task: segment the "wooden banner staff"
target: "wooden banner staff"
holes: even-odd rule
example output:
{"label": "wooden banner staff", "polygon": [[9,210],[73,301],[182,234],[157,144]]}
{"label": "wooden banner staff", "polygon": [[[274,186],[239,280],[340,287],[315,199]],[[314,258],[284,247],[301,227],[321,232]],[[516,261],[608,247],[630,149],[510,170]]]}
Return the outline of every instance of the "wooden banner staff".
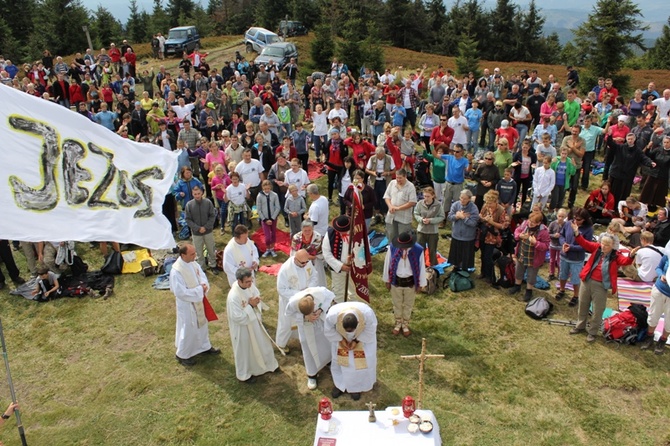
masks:
{"label": "wooden banner staff", "polygon": [[423,397],[424,377],[423,379],[424,371],[424,364],[426,359],[437,358],[444,358],[445,355],[426,354],[426,339],[422,337],[422,347],[420,355],[404,355],[400,357],[403,359],[418,359],[420,367],[419,368],[419,391],[417,403],[417,410],[422,408]]}
{"label": "wooden banner staff", "polygon": [[[348,291],[350,279],[351,269],[353,262],[351,262],[351,258],[353,249],[353,245],[354,225],[357,207],[354,202],[351,207],[350,227],[349,233],[348,246],[347,261],[350,270],[346,272],[346,277],[344,293],[344,302],[347,302],[348,298]],[[355,186],[353,193],[357,193]]]}
{"label": "wooden banner staff", "polygon": [[[5,364],[8,383],[12,402],[16,403],[17,401],[13,384],[11,376],[7,352],[2,324],[1,318],[0,320],[0,341],[1,343],[3,356]],[[17,426],[21,440],[23,446],[27,446],[27,443],[23,426],[21,420],[20,413],[19,409],[15,409],[14,412],[17,422]]]}

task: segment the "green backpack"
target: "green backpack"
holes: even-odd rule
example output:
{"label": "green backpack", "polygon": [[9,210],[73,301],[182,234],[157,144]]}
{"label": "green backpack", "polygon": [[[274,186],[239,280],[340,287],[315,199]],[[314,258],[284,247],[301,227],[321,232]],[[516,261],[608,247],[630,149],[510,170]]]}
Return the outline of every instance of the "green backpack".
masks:
{"label": "green backpack", "polygon": [[454,270],[444,279],[443,284],[443,288],[449,288],[453,292],[459,292],[467,290],[474,288],[474,283],[467,271],[458,270]]}

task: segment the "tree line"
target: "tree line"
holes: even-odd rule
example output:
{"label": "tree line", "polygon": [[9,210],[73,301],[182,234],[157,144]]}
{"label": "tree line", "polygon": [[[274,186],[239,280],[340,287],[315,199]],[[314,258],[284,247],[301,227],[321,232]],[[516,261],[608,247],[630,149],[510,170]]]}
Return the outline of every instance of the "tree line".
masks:
{"label": "tree line", "polygon": [[[110,42],[126,38],[131,42],[149,42],[155,32],[166,33],[170,27],[189,24],[197,26],[202,36],[241,34],[251,25],[277,30],[280,19],[300,20],[324,45],[321,51],[312,51],[316,63],[338,54],[373,67],[384,63],[376,53],[383,44],[412,50],[459,57],[463,60],[522,61],[551,64],[559,63],[590,67],[611,75],[632,62],[631,48],[635,46],[644,49],[640,32],[645,29],[640,22],[641,10],[632,0],[598,0],[586,22],[574,31],[575,39],[562,47],[555,32],[545,37],[544,26],[546,19],[534,0],[523,10],[511,0],[498,0],[492,9],[486,9],[481,0],[456,0],[448,10],[443,0],[207,0],[206,7],[194,0],[154,0],[152,11],[139,10],[136,0],[129,0],[129,18],[122,24],[104,5],[90,11],[78,0],[0,0],[0,53],[16,62],[36,60],[46,48],[54,55],[66,55],[81,51],[89,45],[81,26],[88,26],[95,49],[108,46]],[[670,17],[662,35],[646,53],[634,61],[638,68],[670,68]]]}

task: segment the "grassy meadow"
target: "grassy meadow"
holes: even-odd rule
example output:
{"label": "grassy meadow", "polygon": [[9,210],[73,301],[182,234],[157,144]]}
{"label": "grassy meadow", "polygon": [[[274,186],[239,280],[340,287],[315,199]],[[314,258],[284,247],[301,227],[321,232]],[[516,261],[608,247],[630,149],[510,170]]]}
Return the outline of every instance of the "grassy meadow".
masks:
{"label": "grassy meadow", "polygon": [[[313,442],[318,401],[333,389],[329,371],[321,372],[318,389],[309,392],[298,341],[290,341],[291,355],[278,358],[283,373],[266,375],[251,385],[237,382],[225,311],[228,286],[224,274],[211,278],[210,300],[221,320],[209,324],[212,343],[223,350],[220,356],[202,358],[190,369],[177,364],[174,357],[175,303],[171,292],[151,289],[152,279],[137,274],[117,277],[115,292],[111,299],[64,299],[40,305],[0,290],[0,315],[4,326],[10,365],[29,445],[254,445],[309,445]],[[434,410],[445,445],[670,445],[670,377],[669,354],[660,357],[631,346],[618,348],[601,340],[587,345],[584,336],[568,336],[568,328],[531,320],[524,313],[524,304],[478,280],[474,290],[457,294],[446,291],[417,297],[410,338],[391,336],[393,320],[391,300],[381,279],[383,255],[373,257],[374,272],[370,278],[371,302],[379,320],[377,385],[356,403],[347,394],[334,401],[335,410],[364,410],[370,400],[380,409],[399,405],[404,395],[418,396],[418,361],[400,360],[401,355],[420,353],[422,336],[428,339],[428,352],[446,356],[426,362],[424,408]],[[275,332],[277,300],[276,278],[260,272],[257,285],[270,309],[264,317],[269,333]],[[202,45],[210,52],[209,63],[218,67],[241,47],[238,36]],[[77,245],[80,254],[94,270],[102,265],[100,254],[86,243]],[[12,418],[0,431],[0,439],[9,446],[21,444]],[[439,60],[452,67],[447,58],[419,53],[409,54],[387,51],[387,62],[400,64],[392,56],[429,58],[433,66]],[[564,300],[557,304],[553,318],[574,320],[577,312]],[[6,406],[10,394],[4,381],[0,383],[0,405]],[[28,276],[21,252],[14,253],[24,277]],[[447,256],[449,241],[440,238],[440,252]],[[221,249],[230,237],[217,234],[217,246]],[[263,265],[286,260],[281,252],[277,259],[261,259]],[[173,70],[177,59],[161,62]],[[554,292],[536,291],[536,295],[553,296]],[[159,61],[151,61],[146,67],[158,67]],[[335,217],[338,207],[331,206],[331,216]],[[301,54],[309,55],[302,43]],[[613,297],[608,306],[617,307]],[[582,191],[578,203],[586,198]]]}
{"label": "grassy meadow", "polygon": [[[223,349],[222,356],[201,358],[195,367],[185,368],[174,360],[175,305],[172,293],[151,289],[152,278],[133,275],[118,276],[114,296],[109,299],[66,299],[40,304],[1,292],[0,307],[16,391],[29,445],[309,445],[313,441],[317,403],[333,388],[329,371],[321,372],[318,390],[308,391],[298,341],[290,341],[291,355],[279,358],[282,373],[264,376],[252,385],[237,382],[224,308],[228,285],[223,274],[212,278],[211,301],[221,320],[209,324],[212,344]],[[418,297],[412,322],[413,336],[406,338],[392,336],[392,306],[381,277],[383,254],[373,257],[374,271],[370,279],[372,303],[378,318],[378,384],[357,403],[345,395],[334,401],[335,410],[365,410],[364,403],[374,401],[378,408],[399,404],[406,394],[418,395],[418,361],[401,360],[399,355],[420,353],[421,337],[427,337],[429,353],[444,354],[446,359],[432,359],[426,365],[424,407],[435,411],[445,445],[548,445],[669,444],[670,378],[667,355],[659,357],[632,347],[617,348],[600,340],[589,346],[583,336],[568,336],[568,328],[535,321],[524,315],[524,305],[503,291],[494,290],[478,280],[474,290],[457,294],[446,291]],[[277,298],[275,277],[260,273],[257,280],[264,299],[271,308],[264,316],[270,334],[275,331]],[[97,250],[79,243],[80,254],[95,269],[103,262]],[[21,444],[11,419],[0,433],[6,445]],[[553,317],[574,320],[577,312],[561,300]],[[7,404],[7,385],[0,385],[0,403]],[[440,251],[446,255],[449,242],[440,238]],[[229,237],[217,234],[217,245],[222,247]],[[14,253],[24,272],[23,255]],[[262,259],[262,264],[272,263],[272,259]]]}

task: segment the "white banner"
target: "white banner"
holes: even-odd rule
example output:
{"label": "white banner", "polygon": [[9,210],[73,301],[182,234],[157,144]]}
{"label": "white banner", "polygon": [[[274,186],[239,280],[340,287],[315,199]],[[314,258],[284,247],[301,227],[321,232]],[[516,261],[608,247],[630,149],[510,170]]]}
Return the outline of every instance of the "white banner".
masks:
{"label": "white banner", "polygon": [[177,156],[157,145],[135,143],[120,136],[80,115],[58,105],[0,84],[0,211],[0,239],[23,241],[112,241],[135,244],[152,249],[171,248],[175,246],[169,222],[162,214],[162,205],[166,194],[170,191],[177,166]]}

